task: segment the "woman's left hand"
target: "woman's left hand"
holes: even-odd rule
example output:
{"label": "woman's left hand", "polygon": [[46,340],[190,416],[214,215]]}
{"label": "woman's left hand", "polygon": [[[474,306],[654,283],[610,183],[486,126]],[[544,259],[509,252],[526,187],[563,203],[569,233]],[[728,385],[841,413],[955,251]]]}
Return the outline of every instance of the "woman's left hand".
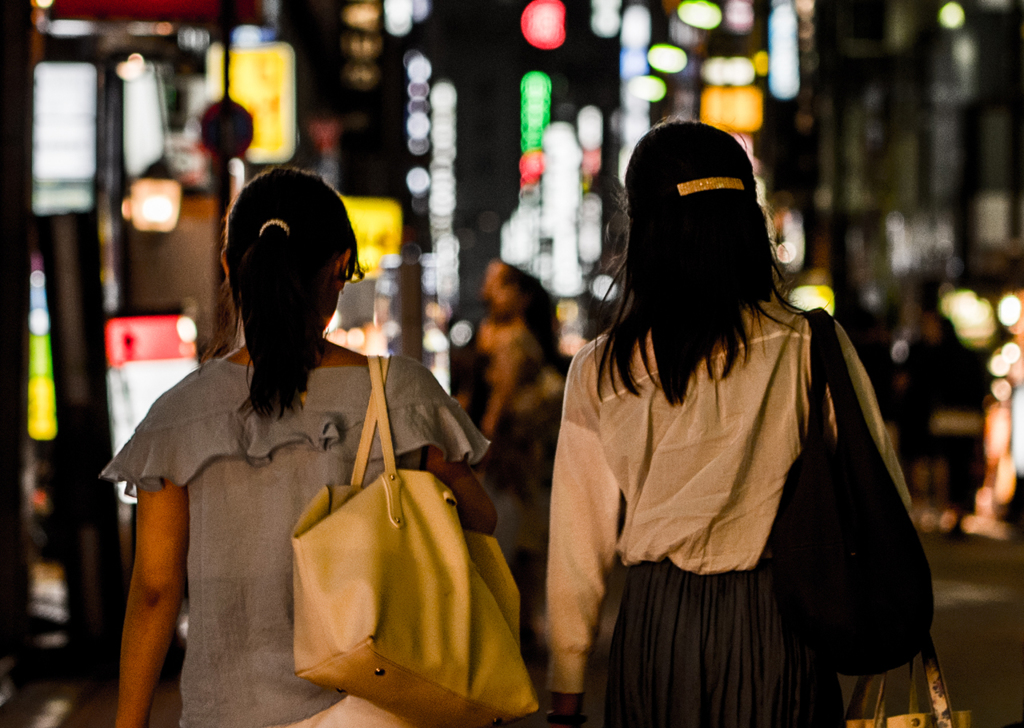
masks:
{"label": "woman's left hand", "polygon": [[447,462],[442,451],[433,445],[427,446],[426,469],[451,488],[456,500],[460,521],[464,529],[492,535],[497,525],[497,512],[490,498],[484,490],[467,462]]}

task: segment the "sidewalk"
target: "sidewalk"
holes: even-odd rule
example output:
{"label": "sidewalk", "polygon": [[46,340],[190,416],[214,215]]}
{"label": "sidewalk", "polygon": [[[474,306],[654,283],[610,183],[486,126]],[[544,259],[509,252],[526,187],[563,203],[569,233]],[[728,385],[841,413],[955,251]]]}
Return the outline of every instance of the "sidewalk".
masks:
{"label": "sidewalk", "polygon": [[[955,542],[933,534],[921,535],[932,566],[936,608],[933,633],[954,709],[971,709],[976,728],[1000,728],[1021,720],[1024,697],[1024,667],[1022,663],[1022,641],[1024,637],[1024,542],[997,540],[975,536]],[[23,687],[8,704],[0,708],[0,725],[4,728],[108,728],[113,725],[116,702],[116,681],[71,680],[34,683]],[[587,727],[599,728],[603,723],[604,686],[608,648],[624,574],[623,568],[615,570],[602,620],[599,640],[591,661],[584,712],[591,716]],[[154,705],[152,728],[175,728],[181,708],[176,681],[162,683]],[[545,682],[546,666],[539,659],[529,663],[540,697],[540,711],[517,725],[527,728],[547,726],[544,715],[549,706]],[[888,682],[887,703],[889,716],[907,711],[906,673],[898,670]],[[841,678],[845,694],[848,698],[854,679]]]}
{"label": "sidewalk", "polygon": [[[115,724],[117,681],[65,680],[36,682],[23,687],[9,703],[0,708],[0,726],[7,728],[106,728]],[[181,707],[177,680],[162,682],[155,696],[150,728],[177,728]]]}

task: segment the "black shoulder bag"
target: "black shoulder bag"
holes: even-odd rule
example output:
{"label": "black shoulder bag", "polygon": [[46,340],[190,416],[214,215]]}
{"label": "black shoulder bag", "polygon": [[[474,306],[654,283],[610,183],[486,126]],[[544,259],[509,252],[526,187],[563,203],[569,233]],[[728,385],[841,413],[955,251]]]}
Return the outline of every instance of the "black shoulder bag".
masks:
{"label": "black shoulder bag", "polygon": [[[776,596],[781,614],[814,650],[843,674],[857,675],[881,673],[909,662],[926,645],[933,614],[931,571],[916,531],[869,430],[852,384],[830,314],[820,309],[805,314],[811,325],[812,386],[808,430],[802,453],[789,472],[770,538]],[[826,382],[835,408],[838,439],[835,454],[830,453],[824,441],[822,410]]]}

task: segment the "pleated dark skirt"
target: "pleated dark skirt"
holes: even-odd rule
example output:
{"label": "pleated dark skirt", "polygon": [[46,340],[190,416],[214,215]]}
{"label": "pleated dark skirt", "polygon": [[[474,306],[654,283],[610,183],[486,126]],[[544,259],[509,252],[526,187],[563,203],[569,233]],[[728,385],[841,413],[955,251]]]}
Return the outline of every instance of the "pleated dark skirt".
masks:
{"label": "pleated dark skirt", "polygon": [[666,560],[658,563],[647,562],[630,567],[611,646],[605,717],[606,728],[835,728],[842,725],[842,697],[836,673],[821,662],[796,634],[784,627],[774,598],[770,560],[751,571],[704,575],[685,572]]}

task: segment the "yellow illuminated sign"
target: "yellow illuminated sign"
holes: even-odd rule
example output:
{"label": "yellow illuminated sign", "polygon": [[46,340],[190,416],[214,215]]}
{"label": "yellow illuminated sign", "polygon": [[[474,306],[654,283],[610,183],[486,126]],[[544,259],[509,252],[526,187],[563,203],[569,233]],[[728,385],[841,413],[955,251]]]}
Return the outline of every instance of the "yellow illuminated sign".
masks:
{"label": "yellow illuminated sign", "polygon": [[763,92],[755,86],[739,86],[735,87],[709,86],[703,90],[701,97],[701,122],[734,132],[751,133],[759,130],[763,122]]}
{"label": "yellow illuminated sign", "polygon": [[386,255],[399,253],[401,247],[403,232],[402,207],[396,200],[388,198],[360,197],[342,196],[357,240],[360,263],[364,271],[370,275],[375,274],[381,259]]}
{"label": "yellow illuminated sign", "polygon": [[51,440],[55,438],[57,431],[55,388],[53,376],[51,347],[49,334],[39,335],[30,333],[29,348],[28,411],[28,433],[31,438],[37,440]]}
{"label": "yellow illuminated sign", "polygon": [[[245,154],[248,161],[260,164],[286,162],[294,156],[296,141],[295,54],[288,43],[270,43],[251,48],[233,49],[230,54],[230,70],[231,98],[246,109],[253,116],[253,142]],[[216,43],[210,46],[207,55],[207,91],[210,101],[219,101],[223,96],[223,45]]]}

